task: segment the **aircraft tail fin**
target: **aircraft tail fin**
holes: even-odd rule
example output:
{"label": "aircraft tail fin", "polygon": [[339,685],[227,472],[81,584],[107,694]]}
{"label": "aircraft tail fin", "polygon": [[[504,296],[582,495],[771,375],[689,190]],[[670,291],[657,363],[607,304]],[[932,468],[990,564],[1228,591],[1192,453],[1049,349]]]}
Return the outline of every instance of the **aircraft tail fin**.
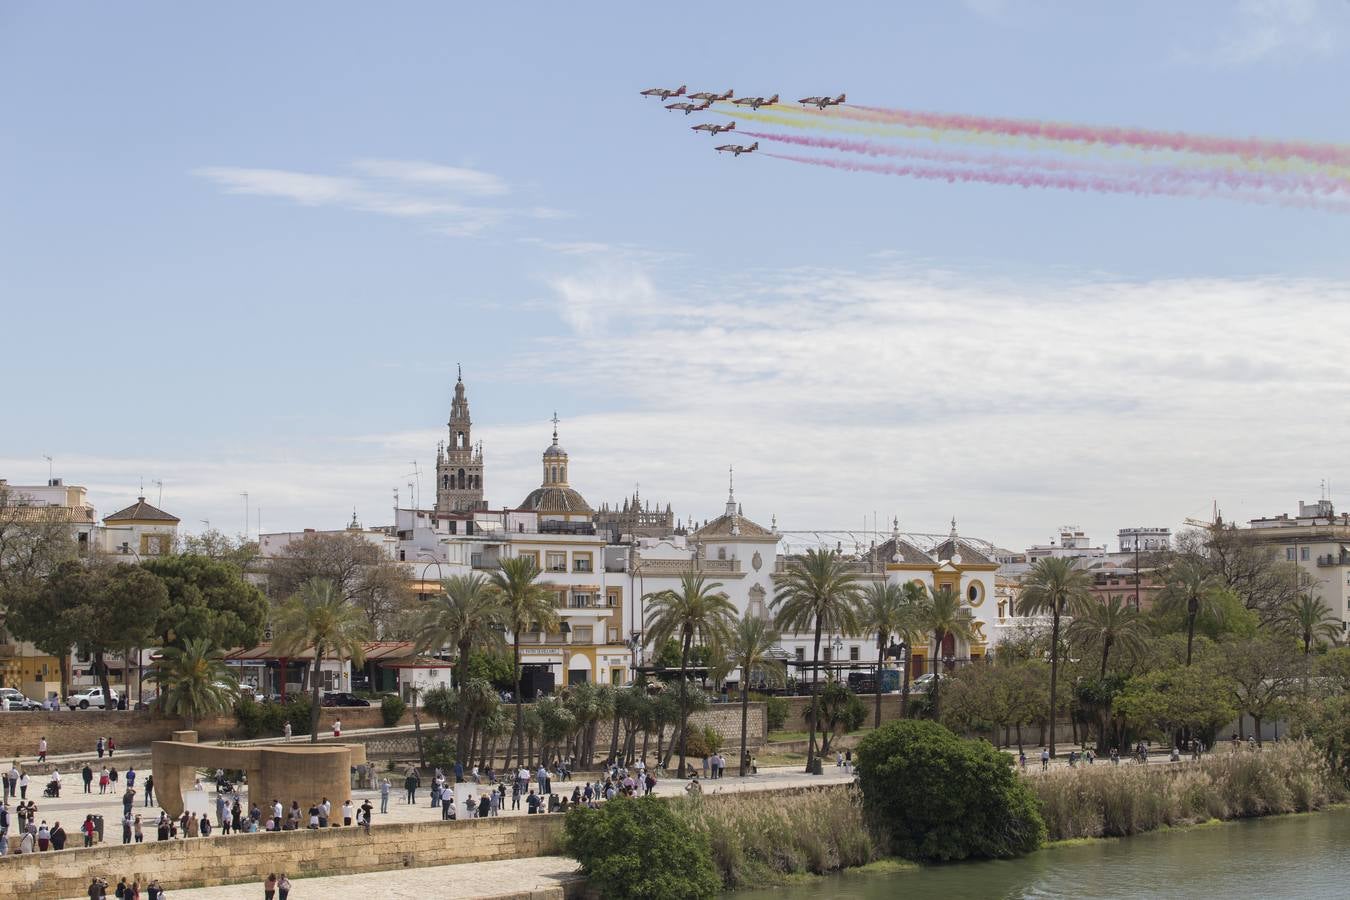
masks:
{"label": "aircraft tail fin", "polygon": [[846,96],[843,92],[837,98],[836,103],[842,103],[846,102]]}
{"label": "aircraft tail fin", "polygon": [[734,120],[723,130],[728,131],[735,130],[736,124]]}
{"label": "aircraft tail fin", "polygon": [[685,95],[687,89],[687,85],[681,84],[675,93],[676,95],[681,96]]}
{"label": "aircraft tail fin", "polygon": [[779,100],[779,94],[775,94],[767,101],[766,105],[771,105],[776,104]]}
{"label": "aircraft tail fin", "polygon": [[757,140],[748,148],[748,151],[756,151],[759,145]]}

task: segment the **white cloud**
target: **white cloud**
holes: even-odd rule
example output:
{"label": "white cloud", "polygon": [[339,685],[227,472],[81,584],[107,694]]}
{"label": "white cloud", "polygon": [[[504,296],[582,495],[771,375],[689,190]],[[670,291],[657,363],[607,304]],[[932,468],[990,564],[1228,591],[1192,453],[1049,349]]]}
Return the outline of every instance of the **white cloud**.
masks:
{"label": "white cloud", "polygon": [[[1350,329],[1350,283],[1301,279],[1019,280],[898,263],[863,271],[812,268],[750,272],[693,285],[663,270],[583,255],[569,258],[579,269],[550,282],[555,311],[567,328],[483,372],[465,371],[478,437],[486,441],[488,495],[493,506],[516,504],[539,480],[539,453],[549,444],[548,412],[557,405],[573,483],[593,504],[619,499],[640,482],[644,496],[673,504],[677,516],[713,517],[725,499],[727,464],[734,464],[746,515],[790,529],[841,529],[897,514],[906,531],[940,531],[954,514],[962,531],[1014,547],[1044,541],[1063,523],[1081,524],[1096,543],[1110,543],[1117,528],[1129,525],[1179,526],[1186,516],[1207,516],[1215,499],[1232,520],[1279,512],[1314,495],[1322,478],[1350,486],[1343,451],[1350,425],[1339,411],[1345,371],[1340,336]],[[355,505],[363,522],[386,523],[396,486],[407,503],[408,460],[419,459],[427,473],[447,409],[429,408],[402,433],[315,435],[304,455],[262,443],[216,459],[111,459],[61,454],[62,472],[71,483],[88,483],[103,514],[128,502],[140,477],[165,479],[165,507],[196,529],[201,518],[238,529],[244,489],[263,510],[263,528],[341,527]],[[40,460],[0,460],[13,483],[46,478]],[[482,398],[490,393],[520,401],[491,407]],[[432,495],[424,473],[423,503]]]}
{"label": "white cloud", "polygon": [[[328,175],[277,169],[218,166],[198,168],[194,174],[212,181],[228,193],[280,198],[305,206],[330,206],[387,216],[424,220],[437,232],[454,237],[476,235],[511,218],[553,218],[559,213],[545,208],[516,209],[487,205],[482,201],[509,193],[509,185],[496,175],[473,169],[405,160],[360,160],[351,165],[357,176]],[[465,196],[476,198],[476,202],[465,202]]]}
{"label": "white cloud", "polygon": [[1343,20],[1338,21],[1324,0],[1243,0],[1238,9],[1235,22],[1223,31],[1217,45],[1181,54],[1185,61],[1221,66],[1237,66],[1279,60],[1299,61],[1311,57],[1326,57],[1338,48]]}

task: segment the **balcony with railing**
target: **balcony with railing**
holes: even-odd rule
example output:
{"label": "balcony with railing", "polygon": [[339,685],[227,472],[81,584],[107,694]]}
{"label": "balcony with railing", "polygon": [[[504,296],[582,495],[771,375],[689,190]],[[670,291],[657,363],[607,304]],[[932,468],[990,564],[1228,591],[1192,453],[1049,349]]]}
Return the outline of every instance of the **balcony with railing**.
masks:
{"label": "balcony with railing", "polygon": [[1338,554],[1329,554],[1319,555],[1316,559],[1316,564],[1320,567],[1350,566],[1350,552],[1342,551]]}

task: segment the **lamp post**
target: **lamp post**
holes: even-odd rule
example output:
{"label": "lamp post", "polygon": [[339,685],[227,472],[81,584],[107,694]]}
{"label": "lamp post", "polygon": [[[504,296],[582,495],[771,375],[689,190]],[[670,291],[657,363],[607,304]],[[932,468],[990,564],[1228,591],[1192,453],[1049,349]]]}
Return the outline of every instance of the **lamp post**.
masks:
{"label": "lamp post", "polygon": [[909,659],[910,647],[904,639],[896,643],[892,643],[886,650],[886,657],[898,660],[902,668],[902,683],[901,718],[907,718],[907,709],[909,678]]}
{"label": "lamp post", "polygon": [[840,659],[844,645],[841,636],[836,635],[832,643],[833,653],[831,661],[831,666],[835,673],[843,671],[838,668]]}

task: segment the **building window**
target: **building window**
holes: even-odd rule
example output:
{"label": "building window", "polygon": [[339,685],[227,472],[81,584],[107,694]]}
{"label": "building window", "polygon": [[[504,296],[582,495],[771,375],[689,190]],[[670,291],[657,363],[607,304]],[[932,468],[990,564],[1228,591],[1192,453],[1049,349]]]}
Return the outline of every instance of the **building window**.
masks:
{"label": "building window", "polygon": [[805,658],[805,652],[804,647],[799,646],[795,648],[795,657],[798,662],[803,662]]}
{"label": "building window", "polygon": [[849,647],[849,657],[850,661],[860,661],[860,648],[856,644]]}
{"label": "building window", "polygon": [[546,560],[548,570],[552,572],[566,572],[566,552],[548,552]]}
{"label": "building window", "polygon": [[587,608],[591,607],[591,595],[587,593],[572,593],[570,606],[573,608]]}
{"label": "building window", "polygon": [[593,626],[582,626],[578,625],[572,627],[572,642],[575,644],[589,644],[593,643]]}
{"label": "building window", "polygon": [[1295,549],[1292,547],[1288,547],[1286,550],[1286,561],[1294,561],[1296,557],[1295,556]]}
{"label": "building window", "polygon": [[621,602],[620,594],[616,593],[610,593],[607,597],[607,605],[612,608],[616,608],[620,606]]}
{"label": "building window", "polygon": [[725,547],[720,547],[718,550],[718,560],[726,560],[727,556],[727,552]]}
{"label": "building window", "polygon": [[517,556],[530,559],[534,567],[537,569],[539,564],[539,558],[538,551],[518,551]]}
{"label": "building window", "polygon": [[1310,548],[1306,546],[1300,548],[1300,559],[1303,561],[1308,561],[1310,556]]}
{"label": "building window", "polygon": [[827,663],[832,662],[832,648],[827,646],[823,651],[823,661]]}
{"label": "building window", "polygon": [[573,553],[573,571],[578,572],[592,572],[592,559],[591,554]]}

